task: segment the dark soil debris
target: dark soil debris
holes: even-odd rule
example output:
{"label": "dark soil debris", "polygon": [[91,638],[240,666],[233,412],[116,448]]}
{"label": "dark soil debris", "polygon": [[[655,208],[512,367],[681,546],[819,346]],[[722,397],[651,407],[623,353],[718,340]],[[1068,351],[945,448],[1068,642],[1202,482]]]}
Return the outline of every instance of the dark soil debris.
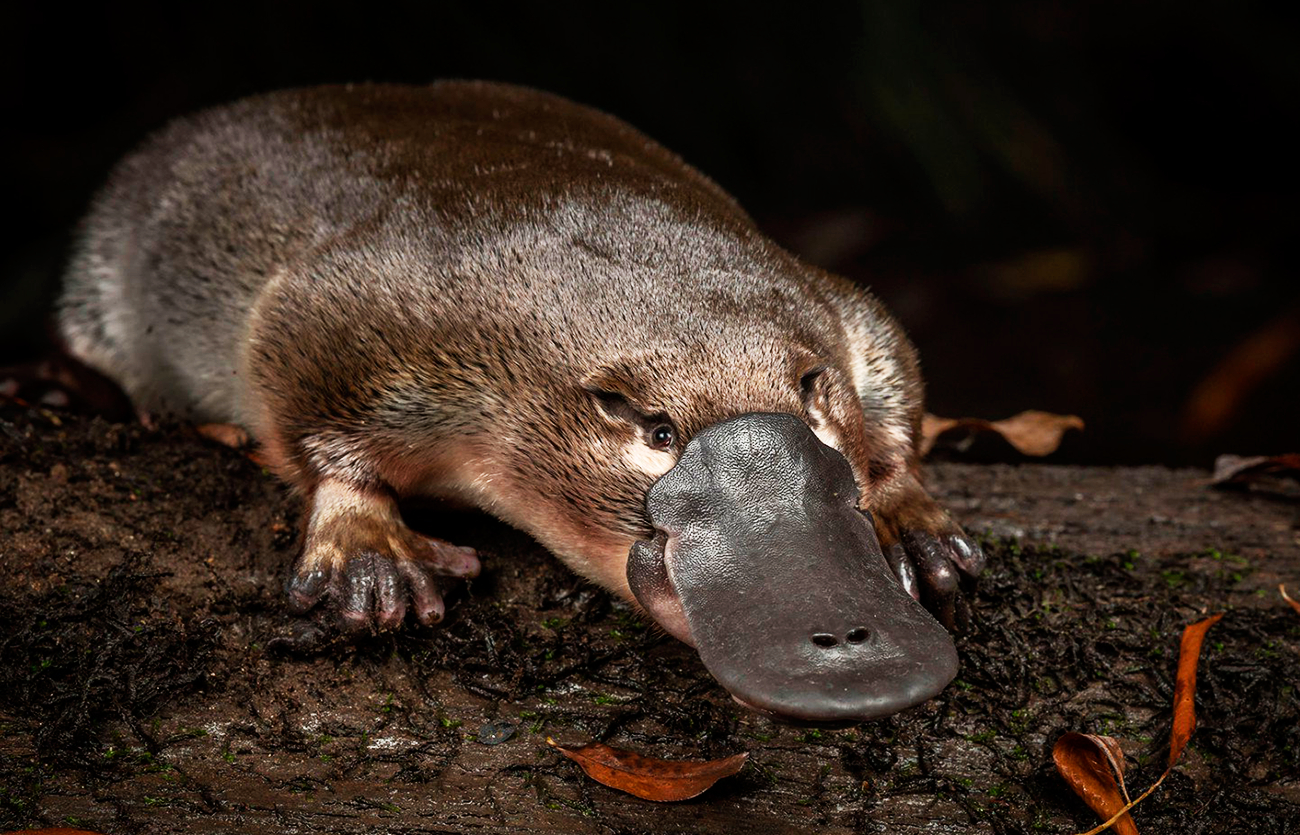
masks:
{"label": "dark soil debris", "polygon": [[[214,832],[803,832],[1070,833],[1092,827],[1091,813],[1062,785],[1051,763],[1051,743],[1067,730],[1116,736],[1129,756],[1128,785],[1140,791],[1164,769],[1178,640],[1183,626],[1213,611],[1228,610],[1204,646],[1197,697],[1199,725],[1180,767],[1134,814],[1142,832],[1281,834],[1300,814],[1300,621],[1275,595],[1278,581],[1300,585],[1295,504],[1206,489],[1204,472],[936,465],[931,480],[969,529],[984,535],[991,566],[974,599],[972,631],[960,640],[960,677],[939,699],[884,721],[836,731],[779,726],[743,710],[715,685],[689,649],[642,622],[628,606],[578,581],[527,538],[481,516],[410,510],[413,523],[483,552],[486,574],[453,594],[448,624],[346,643],[284,612],[279,591],[294,550],[296,506],[258,466],[177,426],[153,431],[11,404],[0,408],[0,645],[0,829],[69,825],[111,833]],[[703,760],[749,751],[746,768],[699,799],[675,806],[642,802],[588,781],[544,744],[548,734],[570,741],[596,740],[657,758]]]}
{"label": "dark soil debris", "polygon": [[0,600],[0,703],[35,727],[34,741],[37,755],[47,764],[99,766],[98,734],[106,721],[114,719],[136,727],[147,720],[159,707],[205,682],[219,627],[210,617],[194,624],[174,615],[152,597],[160,575],[140,570],[140,559],[133,557],[111,569],[100,582],[62,585],[27,600]]}

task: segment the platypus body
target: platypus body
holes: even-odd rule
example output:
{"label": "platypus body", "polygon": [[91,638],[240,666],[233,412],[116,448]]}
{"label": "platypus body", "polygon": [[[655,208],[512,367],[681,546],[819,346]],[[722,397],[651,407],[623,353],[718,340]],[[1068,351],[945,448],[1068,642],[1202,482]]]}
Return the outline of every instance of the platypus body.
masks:
{"label": "platypus body", "polygon": [[805,264],[769,241],[725,192],[675,156],[616,119],[551,95],[504,85],[456,82],[426,86],[338,86],[273,93],[176,121],[119,166],[92,209],[67,276],[59,322],[72,354],[117,380],[142,412],[245,427],[275,471],[308,502],[302,553],[287,584],[291,607],[304,612],[325,601],[351,627],[396,628],[409,614],[426,625],[444,616],[437,577],[477,574],[475,552],[410,531],[397,511],[399,498],[433,495],[477,506],[530,533],[580,574],[638,604],[668,631],[696,647],[709,670],[745,705],[782,719],[833,724],[887,715],[936,695],[957,672],[950,636],[917,600],[950,626],[960,610],[959,575],[977,575],[984,557],[920,486],[915,450],[923,399],[915,354],[898,325],[867,291]]}

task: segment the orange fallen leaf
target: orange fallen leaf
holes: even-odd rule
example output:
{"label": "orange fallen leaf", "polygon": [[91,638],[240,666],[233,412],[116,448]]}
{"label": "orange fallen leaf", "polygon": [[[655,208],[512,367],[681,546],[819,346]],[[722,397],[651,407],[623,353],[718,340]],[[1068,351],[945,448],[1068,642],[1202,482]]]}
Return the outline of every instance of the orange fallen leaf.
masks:
{"label": "orange fallen leaf", "polygon": [[1279,584],[1279,591],[1283,599],[1298,613],[1300,613],[1300,601],[1297,601],[1291,598],[1286,591],[1284,584]]}
{"label": "orange fallen leaf", "polygon": [[[1105,822],[1081,835],[1095,835],[1113,826],[1125,835],[1137,835],[1137,829],[1128,812],[1161,785],[1181,756],[1196,724],[1194,702],[1197,667],[1205,633],[1223,617],[1221,613],[1185,627],[1181,638],[1173,707],[1173,718],[1168,765],[1159,779],[1136,799],[1130,800],[1123,782],[1123,756],[1117,743],[1111,738],[1072,733],[1065,734],[1054,744],[1053,755],[1058,771],[1075,792],[1101,816],[1111,815]],[[1079,738],[1096,740],[1085,745]],[[1104,757],[1106,768],[1103,776],[1101,762]],[[1068,764],[1062,769],[1063,759]]]}
{"label": "orange fallen leaf", "polygon": [[1180,757],[1196,725],[1194,701],[1198,662],[1204,637],[1208,630],[1224,616],[1220,613],[1186,627],[1181,638],[1179,660],[1176,678],[1173,709],[1174,713],[1168,768],[1172,768]]}
{"label": "orange fallen leaf", "polygon": [[702,762],[661,760],[618,749],[596,742],[572,749],[563,747],[548,736],[547,743],[580,765],[589,777],[605,785],[648,800],[664,802],[685,800],[699,795],[720,779],[738,773],[749,754],[743,753],[720,759]]}
{"label": "orange fallen leaf", "polygon": [[1136,826],[1127,812],[1123,810],[1130,801],[1124,782],[1124,755],[1117,741],[1112,737],[1069,732],[1058,739],[1053,749],[1053,756],[1058,772],[1076,794],[1104,820],[1119,815],[1113,828],[1122,835],[1139,835]]}
{"label": "orange fallen leaf", "polygon": [[962,450],[969,447],[977,435],[991,433],[1000,437],[1021,454],[1036,457],[1048,455],[1058,449],[1067,430],[1084,430],[1084,421],[1076,415],[1061,415],[1035,410],[1029,410],[999,421],[990,421],[973,418],[956,419],[940,417],[926,413],[923,417],[921,447],[921,454],[926,456],[942,439],[944,446]]}

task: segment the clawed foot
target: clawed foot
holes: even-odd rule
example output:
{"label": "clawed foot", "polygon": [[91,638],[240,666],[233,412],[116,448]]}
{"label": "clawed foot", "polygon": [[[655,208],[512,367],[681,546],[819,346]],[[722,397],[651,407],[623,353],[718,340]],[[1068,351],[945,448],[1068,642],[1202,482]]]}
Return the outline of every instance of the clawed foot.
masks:
{"label": "clawed foot", "polygon": [[969,607],[962,592],[962,585],[969,585],[982,571],[985,564],[984,554],[977,543],[961,530],[936,534],[920,530],[905,530],[893,544],[882,545],[888,563],[909,594],[922,602],[941,623],[951,631],[964,632],[969,624]]}
{"label": "clawed foot", "polygon": [[430,625],[442,620],[446,612],[437,577],[474,577],[481,568],[475,551],[415,533],[405,526],[391,497],[351,487],[339,481],[327,480],[316,488],[304,549],[286,585],[291,611],[303,614],[327,598],[335,607],[340,624],[347,631],[360,631],[372,626],[380,630],[400,627],[409,610],[421,624]]}
{"label": "clawed foot", "polygon": [[977,542],[952,521],[946,512],[916,483],[914,488],[901,493],[889,507],[874,514],[875,526],[886,560],[907,592],[922,603],[950,631],[965,631],[969,624],[969,606],[963,594],[963,586],[969,588],[985,567],[986,557]]}
{"label": "clawed foot", "polygon": [[122,419],[132,414],[129,401],[117,386],[106,377],[66,355],[54,354],[38,361],[18,366],[0,368],[0,402],[10,400],[22,405],[35,405],[56,408],[67,408],[95,413],[111,418]]}

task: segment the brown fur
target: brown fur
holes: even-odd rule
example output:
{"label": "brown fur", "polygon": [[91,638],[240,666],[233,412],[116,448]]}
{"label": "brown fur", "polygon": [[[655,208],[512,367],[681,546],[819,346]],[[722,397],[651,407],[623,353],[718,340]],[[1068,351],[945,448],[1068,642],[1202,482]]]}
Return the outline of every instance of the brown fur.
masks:
{"label": "brown fur", "polygon": [[[869,294],[793,258],[762,236],[730,197],[672,154],[611,117],[546,94],[489,83],[443,83],[423,88],[387,86],[330,87],[270,94],[177,121],[122,164],[94,207],[68,281],[60,317],[76,355],[119,380],[142,409],[247,426],[280,476],[310,499],[325,480],[382,502],[367,512],[387,526],[402,525],[389,503],[402,494],[433,493],[469,501],[528,531],[588,577],[628,595],[622,567],[633,539],[646,536],[645,492],[694,432],[746,411],[790,412],[804,418],[849,459],[884,538],[896,542],[899,524],[956,530],[915,479],[914,443],[921,415],[921,383],[914,352],[896,323]],[[670,422],[676,439],[666,452],[640,448],[653,421]],[[335,526],[309,532],[307,562],[321,537],[344,549],[350,538]]]}

